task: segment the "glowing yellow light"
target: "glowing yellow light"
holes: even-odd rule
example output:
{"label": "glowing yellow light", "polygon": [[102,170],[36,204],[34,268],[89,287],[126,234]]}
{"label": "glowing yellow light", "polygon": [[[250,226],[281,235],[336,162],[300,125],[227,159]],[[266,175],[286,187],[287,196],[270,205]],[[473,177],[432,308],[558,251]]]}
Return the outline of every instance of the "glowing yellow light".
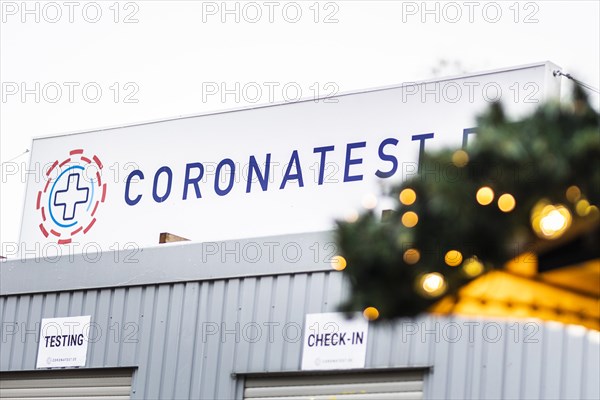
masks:
{"label": "glowing yellow light", "polygon": [[564,230],[567,225],[568,219],[561,213],[556,209],[552,209],[554,210],[549,211],[547,215],[543,216],[540,222],[540,226],[542,233],[546,236],[551,236],[560,231]]}
{"label": "glowing yellow light", "polygon": [[341,271],[345,269],[347,265],[346,259],[342,256],[333,256],[331,260],[331,264],[332,268],[338,271]]}
{"label": "glowing yellow light", "polygon": [[572,217],[570,212],[565,206],[560,204],[554,205],[550,204],[546,201],[542,200],[535,205],[532,211],[531,222],[533,230],[539,237],[547,239],[556,239],[563,235],[570,226],[572,221]]}
{"label": "glowing yellow light", "polygon": [[368,194],[363,197],[362,202],[363,207],[367,209],[374,209],[377,205],[377,198],[372,194]]}
{"label": "glowing yellow light", "polygon": [[465,274],[470,277],[475,277],[479,275],[484,271],[484,267],[482,263],[475,257],[470,257],[472,258],[467,259],[464,264],[463,263],[462,269]]}
{"label": "glowing yellow light", "polygon": [[576,213],[580,216],[586,216],[588,212],[590,205],[589,201],[585,199],[584,199],[577,201],[575,208]]}
{"label": "glowing yellow light", "polygon": [[574,203],[578,200],[579,200],[581,196],[581,192],[579,188],[576,186],[570,186],[566,191],[566,197],[570,202]]}
{"label": "glowing yellow light", "polygon": [[399,196],[399,199],[402,204],[408,206],[413,204],[416,200],[416,192],[412,189],[409,188],[402,190]]}
{"label": "glowing yellow light", "polygon": [[416,249],[409,249],[404,252],[403,257],[404,262],[411,265],[416,264],[420,259],[420,252]]}
{"label": "glowing yellow light", "polygon": [[493,190],[489,187],[482,187],[477,191],[476,198],[478,203],[485,206],[490,204],[493,200],[494,198],[494,194]]}
{"label": "glowing yellow light", "polygon": [[597,206],[593,205],[592,205],[587,208],[587,210],[586,215],[590,216],[594,216],[594,217],[598,215],[600,210],[599,210]]}
{"label": "glowing yellow light", "polygon": [[506,193],[499,197],[498,202],[498,206],[500,210],[506,213],[510,212],[511,211],[515,208],[516,204],[515,198],[510,194]]}
{"label": "glowing yellow light", "polygon": [[430,297],[437,297],[441,295],[446,291],[447,287],[446,281],[442,274],[435,272],[422,275],[419,280],[419,284],[423,294]]}
{"label": "glowing yellow light", "polygon": [[461,264],[463,259],[462,255],[459,251],[455,250],[450,250],[445,254],[445,258],[444,259],[446,264],[450,266],[455,267]]}
{"label": "glowing yellow light", "polygon": [[401,220],[403,225],[408,228],[411,228],[417,225],[418,221],[418,215],[414,212],[411,211],[404,213]]}
{"label": "glowing yellow light", "polygon": [[368,307],[363,310],[363,315],[367,320],[371,321],[375,320],[379,318],[379,311],[374,307]]}
{"label": "glowing yellow light", "polygon": [[468,153],[463,150],[459,150],[455,152],[454,152],[452,156],[452,163],[457,167],[461,168],[467,165],[469,161],[469,158]]}

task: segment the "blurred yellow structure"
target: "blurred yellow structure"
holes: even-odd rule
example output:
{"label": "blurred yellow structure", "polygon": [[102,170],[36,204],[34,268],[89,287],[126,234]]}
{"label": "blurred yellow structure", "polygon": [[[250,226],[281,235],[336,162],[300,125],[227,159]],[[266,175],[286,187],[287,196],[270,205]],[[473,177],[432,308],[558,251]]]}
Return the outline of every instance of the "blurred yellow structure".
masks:
{"label": "blurred yellow structure", "polygon": [[493,317],[528,318],[557,321],[567,324],[581,325],[594,330],[600,330],[600,259],[591,260],[580,264],[541,273],[537,273],[537,261],[535,256],[523,255],[507,264],[506,269],[492,271],[476,279],[461,289],[457,296],[447,296],[434,305],[431,311],[434,313],[472,315]]}

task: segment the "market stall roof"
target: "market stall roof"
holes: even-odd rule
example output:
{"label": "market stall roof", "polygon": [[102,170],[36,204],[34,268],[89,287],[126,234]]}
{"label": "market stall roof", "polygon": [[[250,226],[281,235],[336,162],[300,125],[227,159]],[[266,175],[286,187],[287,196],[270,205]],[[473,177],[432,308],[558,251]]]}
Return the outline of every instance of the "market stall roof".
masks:
{"label": "market stall roof", "polygon": [[492,271],[476,279],[461,289],[456,297],[446,296],[430,310],[435,313],[473,315],[486,317],[531,318],[561,322],[567,324],[581,325],[591,329],[600,330],[600,258],[576,265],[537,274],[531,277],[519,276],[509,269]]}

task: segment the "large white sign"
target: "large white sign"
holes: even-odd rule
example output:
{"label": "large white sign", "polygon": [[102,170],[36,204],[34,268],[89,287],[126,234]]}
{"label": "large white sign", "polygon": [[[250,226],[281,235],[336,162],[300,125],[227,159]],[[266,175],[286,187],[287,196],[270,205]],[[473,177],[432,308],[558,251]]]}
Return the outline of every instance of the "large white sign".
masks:
{"label": "large white sign", "polygon": [[359,313],[355,314],[353,318],[349,319],[342,313],[321,313],[317,314],[307,314],[305,321],[301,370],[319,370],[364,368],[366,353],[368,333],[368,321]]}
{"label": "large white sign", "polygon": [[78,317],[54,318],[43,318],[41,324],[36,368],[80,367],[86,365],[86,363],[91,316],[76,316]]}
{"label": "large white sign", "polygon": [[[515,116],[530,112],[543,101],[559,94],[560,81],[551,74],[558,68],[549,62],[532,65],[337,96],[326,100],[314,100],[176,119],[67,135],[40,138],[33,140],[21,234],[22,254],[47,253],[71,246],[75,252],[142,247],[157,244],[160,232],[168,232],[196,241],[211,241],[327,230],[334,226],[334,220],[353,214],[365,205],[374,206],[373,196],[378,196],[384,187],[416,175],[421,151],[449,146],[459,147],[473,136],[477,116],[496,100],[503,103],[509,115]],[[385,208],[380,198],[378,207]]]}

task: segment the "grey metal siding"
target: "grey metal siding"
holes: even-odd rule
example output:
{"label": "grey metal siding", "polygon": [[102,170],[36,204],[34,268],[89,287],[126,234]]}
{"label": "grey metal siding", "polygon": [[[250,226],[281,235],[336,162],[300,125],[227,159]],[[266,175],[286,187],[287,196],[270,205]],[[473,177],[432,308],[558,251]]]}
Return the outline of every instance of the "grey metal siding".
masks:
{"label": "grey metal siding", "polygon": [[[91,315],[99,331],[89,344],[87,368],[114,367],[137,367],[132,384],[132,398],[185,398],[222,399],[241,398],[243,386],[232,377],[231,373],[295,371],[300,369],[302,328],[305,313],[332,312],[349,289],[339,272],[332,271],[115,288],[78,290],[55,293],[0,296],[0,320],[2,324],[0,371],[35,370],[39,322],[42,318]],[[427,316],[421,319],[381,325],[369,331],[366,368],[432,366],[432,371],[425,377],[424,398],[471,398],[475,399],[522,398],[600,398],[600,385],[597,375],[600,370],[600,341],[598,332],[560,325]]]}

